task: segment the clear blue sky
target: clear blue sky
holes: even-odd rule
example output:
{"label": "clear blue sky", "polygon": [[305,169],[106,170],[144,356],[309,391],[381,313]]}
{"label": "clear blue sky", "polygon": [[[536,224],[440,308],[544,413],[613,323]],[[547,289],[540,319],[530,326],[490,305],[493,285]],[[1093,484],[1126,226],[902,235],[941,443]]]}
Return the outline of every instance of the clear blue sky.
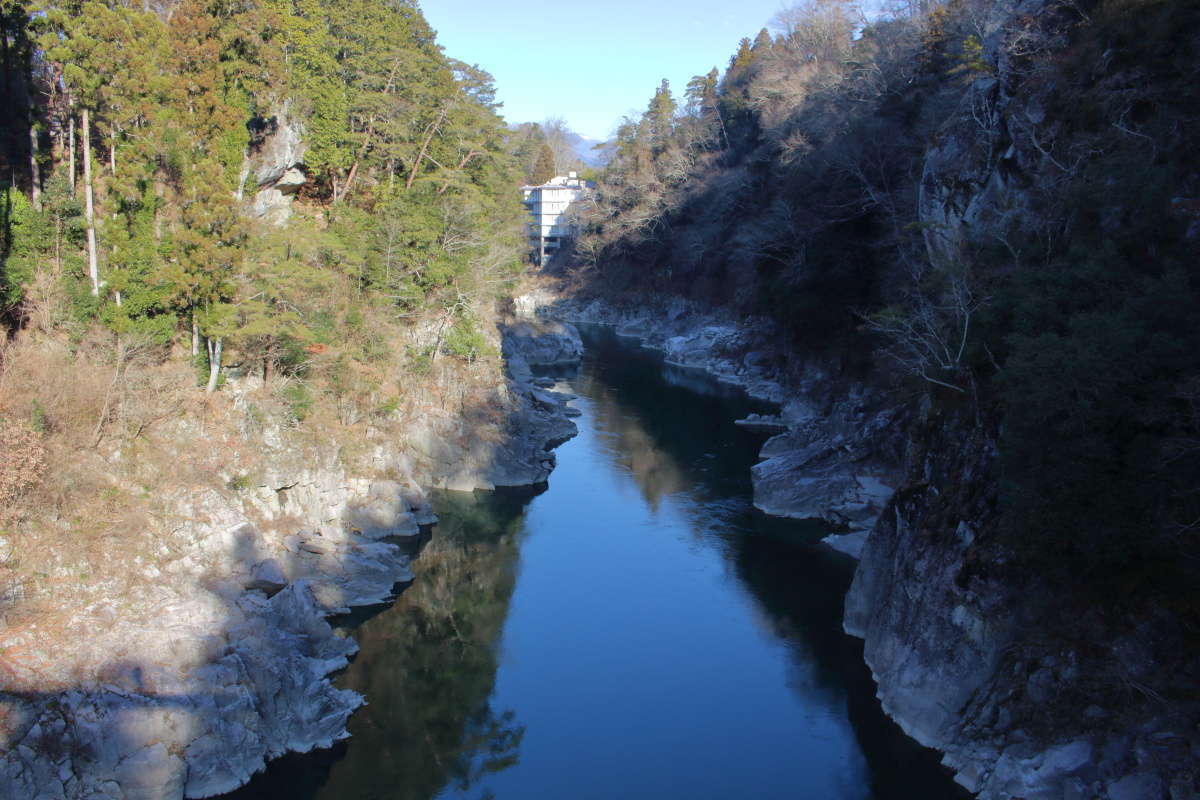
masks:
{"label": "clear blue sky", "polygon": [[708,72],[714,65],[723,71],[742,37],[753,37],[785,3],[777,0],[595,0],[590,2],[529,0],[421,0],[422,10],[449,56],[480,66],[493,74],[507,122],[540,121],[551,116],[562,116],[574,131],[598,139],[608,138],[623,114],[643,111],[661,80],[667,77],[678,100],[692,76]]}

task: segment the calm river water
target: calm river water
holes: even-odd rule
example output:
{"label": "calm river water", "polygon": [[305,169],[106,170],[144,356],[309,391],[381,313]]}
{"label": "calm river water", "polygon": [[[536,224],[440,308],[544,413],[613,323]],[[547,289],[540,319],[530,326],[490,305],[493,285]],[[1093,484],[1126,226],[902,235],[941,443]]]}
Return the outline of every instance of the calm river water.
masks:
{"label": "calm river water", "polygon": [[384,799],[493,798],[503,800],[775,798],[937,800],[966,797],[937,765],[935,754],[917,747],[881,714],[859,642],[841,633],[842,601],[854,563],[820,544],[821,526],[768,518],[752,509],[749,471],[763,438],[733,426],[732,420],[762,407],[697,375],[664,368],[657,357],[603,331],[591,331],[583,368],[560,386],[578,394],[580,436],[561,446],[549,489],[538,496],[442,493],[434,503],[441,520],[414,564],[416,582],[391,606],[346,620],[362,650],[338,684],[364,693],[370,703],[350,720],[351,739],[332,750],[282,759],[232,798]]}

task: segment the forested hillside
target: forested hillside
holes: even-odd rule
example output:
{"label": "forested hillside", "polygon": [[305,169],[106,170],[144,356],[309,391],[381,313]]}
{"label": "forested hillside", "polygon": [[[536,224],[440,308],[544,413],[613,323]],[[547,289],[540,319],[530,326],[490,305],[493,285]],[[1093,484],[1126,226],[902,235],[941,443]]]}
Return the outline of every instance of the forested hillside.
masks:
{"label": "forested hillside", "polygon": [[[150,6],[94,3],[5,4],[5,71],[5,172],[19,183],[7,192],[2,261],[9,323],[20,325],[31,285],[40,278],[62,286],[74,321],[99,320],[116,333],[164,345],[182,336],[211,364],[210,392],[219,380],[218,348],[226,347],[225,359],[262,361],[266,368],[291,366],[304,346],[333,344],[310,301],[334,286],[356,304],[389,306],[404,313],[432,306],[450,312],[517,262],[515,169],[495,107],[490,75],[444,55],[415,3],[332,5],[317,3],[163,3]],[[286,117],[302,121],[305,182],[301,193],[310,217],[268,243],[239,207],[258,188],[249,172],[253,157]]]}
{"label": "forested hillside", "polygon": [[540,127],[513,133],[503,124],[488,73],[446,55],[415,1],[5,2],[0,5],[0,328],[0,794],[7,796],[211,796],[233,789],[279,754],[333,745],[361,698],[328,680],[355,648],[332,633],[325,616],[393,598],[397,582],[410,581],[409,553],[385,537],[414,537],[434,519],[421,487],[485,488],[543,482],[554,462],[547,445],[575,431],[558,406],[502,373],[497,320],[528,256],[519,186],[530,179],[548,138]]}
{"label": "forested hillside", "polygon": [[1197,6],[1163,0],[962,0],[914,4],[867,20],[850,1],[811,0],[782,12],[753,40],[743,39],[726,68],[698,74],[678,101],[664,80],[642,114],[625,120],[567,277],[576,292],[619,308],[642,308],[653,295],[726,315],[779,344],[773,356],[753,353],[755,369],[777,357],[801,407],[814,409],[774,444],[757,490],[784,494],[820,468],[856,475],[895,470],[896,491],[867,538],[846,609],[845,629],[863,637],[884,707],[918,740],[942,750],[964,784],[987,797],[1151,797],[1192,795],[1187,746],[1200,672],[1195,645],[1200,511],[1200,294],[1195,255],[1200,187]]}
{"label": "forested hillside", "polygon": [[1056,570],[1103,588],[1120,573],[1128,588],[1165,589],[1193,569],[1200,465],[1197,450],[1200,300],[1194,262],[1200,172],[1193,124],[1200,107],[1196,94],[1196,10],[1189,5],[1149,0],[1009,4],[960,0],[866,22],[851,3],[821,0],[783,11],[754,41],[743,40],[726,69],[694,77],[679,103],[664,81],[639,119],[628,119],[618,132],[616,161],[604,172],[600,204],[576,250],[580,279],[600,291],[617,294],[648,287],[773,317],[797,352],[875,353],[875,365],[894,387],[925,394],[942,409],[960,409],[999,434],[1001,477],[997,542],[1017,569]]}
{"label": "forested hillside", "polygon": [[[525,256],[517,187],[532,168],[498,117],[489,74],[444,55],[415,2],[336,4],[313,2],[189,2],[145,4],[105,3],[4,3],[3,145],[0,170],[9,179],[0,219],[0,311],[7,330],[1,403],[6,448],[26,446],[32,455],[4,486],[7,496],[25,495],[56,456],[53,445],[99,452],[153,437],[156,425],[192,402],[196,386],[215,392],[230,370],[265,387],[254,406],[267,423],[295,427],[316,414],[316,429],[392,420],[412,397],[412,383],[446,382],[430,370],[462,369],[495,352],[477,324],[518,271]],[[31,515],[20,503],[5,513],[19,521]]]}

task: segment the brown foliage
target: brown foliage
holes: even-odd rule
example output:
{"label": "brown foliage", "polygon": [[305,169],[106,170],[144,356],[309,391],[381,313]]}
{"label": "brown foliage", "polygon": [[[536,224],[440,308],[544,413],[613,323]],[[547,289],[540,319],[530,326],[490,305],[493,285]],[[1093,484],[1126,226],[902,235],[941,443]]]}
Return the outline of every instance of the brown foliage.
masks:
{"label": "brown foliage", "polygon": [[20,502],[28,490],[40,482],[46,470],[46,450],[40,436],[26,425],[7,419],[0,419],[0,451],[3,455],[0,465],[0,523],[19,514]]}

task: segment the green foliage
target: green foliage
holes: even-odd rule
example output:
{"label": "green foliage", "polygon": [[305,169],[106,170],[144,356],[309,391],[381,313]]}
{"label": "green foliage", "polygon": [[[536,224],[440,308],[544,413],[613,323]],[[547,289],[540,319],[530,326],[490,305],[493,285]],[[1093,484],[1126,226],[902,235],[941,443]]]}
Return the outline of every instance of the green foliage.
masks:
{"label": "green foliage", "polygon": [[674,117],[677,105],[672,95],[668,81],[664,78],[650,102],[643,118],[646,125],[651,148],[656,152],[660,153],[668,147],[674,130]]}
{"label": "green foliage", "polygon": [[35,432],[39,434],[44,434],[49,431],[50,426],[46,411],[40,401],[35,398],[31,403],[30,410],[30,428]]}
{"label": "green foliage", "polygon": [[[1195,457],[1169,459],[1170,443],[1182,413],[1176,387],[1182,377],[1200,374],[1200,355],[1192,343],[1200,322],[1200,287],[1184,264],[1189,259],[1178,220],[1151,213],[1170,196],[1153,166],[1128,171],[1126,159],[1112,156],[1097,163],[1083,182],[1097,181],[1111,192],[1106,203],[1077,186],[1074,194],[1084,217],[1106,215],[1105,205],[1137,205],[1148,214],[1113,237],[1100,222],[1094,229],[1082,224],[1076,248],[1043,268],[1018,273],[1000,299],[1008,330],[1001,381],[1007,410],[1002,441],[1005,529],[1012,543],[1036,556],[1067,556],[1097,582],[1152,558],[1171,558],[1169,531],[1175,508],[1200,481],[1200,466]],[[1142,258],[1148,241],[1159,251],[1155,261]]]}
{"label": "green foliage", "polygon": [[348,114],[350,105],[346,84],[340,79],[337,57],[337,43],[330,29],[330,21],[320,0],[270,0],[267,6],[276,12],[279,27],[277,43],[283,50],[291,85],[306,108],[300,110],[306,121],[306,166],[315,174],[323,178],[348,166],[352,157]]}
{"label": "green foliage", "polygon": [[387,418],[394,414],[400,407],[401,401],[399,397],[393,396],[388,398],[376,408],[374,412],[375,416],[382,418]]}
{"label": "green foliage", "polygon": [[238,492],[248,490],[252,485],[250,476],[243,473],[233,475],[227,482],[226,486],[228,490]]}
{"label": "green foliage", "polygon": [[287,403],[290,415],[296,422],[301,422],[307,417],[315,402],[315,398],[307,387],[301,382],[295,381],[288,384],[282,391],[283,400]]}
{"label": "green foliage", "polygon": [[994,75],[994,69],[984,56],[982,43],[976,35],[971,34],[962,42],[961,51],[956,59],[958,63],[949,70],[949,74],[969,82],[981,77]]}
{"label": "green foliage", "polygon": [[[145,5],[69,0],[40,0],[36,8],[5,4],[5,43],[30,85],[46,88],[33,115],[61,121],[41,136],[55,145],[44,165],[41,211],[18,189],[5,190],[0,208],[0,304],[13,322],[20,318],[25,290],[42,267],[67,297],[71,318],[146,341],[170,345],[198,334],[197,383],[225,379],[215,354],[269,380],[277,374],[293,379],[290,404],[297,420],[330,395],[346,420],[377,390],[394,346],[395,327],[410,318],[490,303],[521,267],[523,210],[515,190],[546,137],[537,129],[520,160],[500,116],[490,74],[444,55],[415,0],[327,2],[323,0],[275,0],[238,4],[180,0],[165,14]],[[306,186],[301,193],[311,212],[284,229],[266,230],[248,214],[248,160],[284,117],[304,128]],[[87,109],[100,290],[93,296],[85,267],[82,178],[65,174],[68,121],[76,121],[76,148],[82,152],[81,109]],[[465,320],[450,330],[450,345],[458,356],[474,359],[487,348]],[[29,116],[22,108],[9,124],[13,141],[27,142]]]}
{"label": "green foliage", "polygon": [[418,377],[427,375],[431,372],[433,364],[433,350],[432,346],[417,348],[409,348],[407,353],[408,359],[408,367],[407,372]]}
{"label": "green foliage", "polygon": [[6,308],[16,305],[21,301],[25,285],[29,283],[40,260],[45,257],[48,244],[53,240],[44,215],[36,212],[22,193],[9,186],[0,197],[0,307]]}
{"label": "green foliage", "polygon": [[443,344],[443,348],[446,353],[469,361],[473,361],[483,356],[492,354],[492,350],[479,330],[474,320],[467,315],[460,315],[453,323],[446,335]]}

